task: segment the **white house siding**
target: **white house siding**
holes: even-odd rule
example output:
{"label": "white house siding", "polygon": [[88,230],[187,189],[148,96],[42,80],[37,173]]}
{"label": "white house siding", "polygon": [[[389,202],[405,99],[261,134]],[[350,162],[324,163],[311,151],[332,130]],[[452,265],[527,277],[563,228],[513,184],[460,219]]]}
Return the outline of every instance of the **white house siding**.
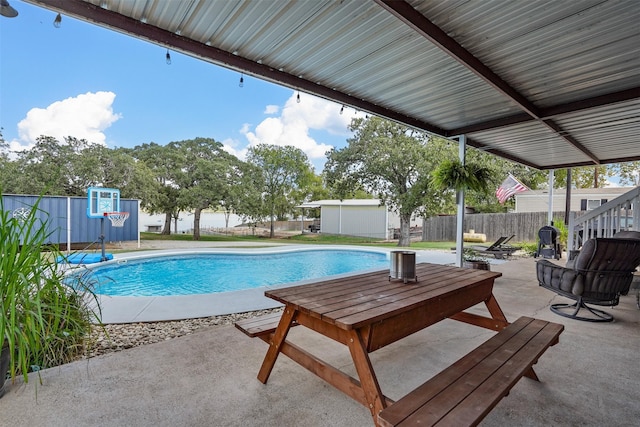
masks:
{"label": "white house siding", "polygon": [[[610,201],[632,189],[626,187],[624,188],[608,188],[586,189],[571,189],[571,202],[570,211],[582,211],[582,200],[605,201]],[[545,212],[549,210],[549,194],[547,190],[531,190],[515,195],[516,206],[515,207],[515,212]],[[553,198],[553,211],[565,211],[566,189],[554,189]]]}

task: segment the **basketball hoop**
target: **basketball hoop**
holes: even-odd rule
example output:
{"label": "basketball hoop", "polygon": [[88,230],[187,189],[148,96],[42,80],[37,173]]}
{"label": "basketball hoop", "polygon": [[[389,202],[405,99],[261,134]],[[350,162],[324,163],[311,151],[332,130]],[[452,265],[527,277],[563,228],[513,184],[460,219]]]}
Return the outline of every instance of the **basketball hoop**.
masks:
{"label": "basketball hoop", "polygon": [[110,220],[113,227],[123,227],[126,220],[129,216],[129,212],[107,212],[103,214]]}

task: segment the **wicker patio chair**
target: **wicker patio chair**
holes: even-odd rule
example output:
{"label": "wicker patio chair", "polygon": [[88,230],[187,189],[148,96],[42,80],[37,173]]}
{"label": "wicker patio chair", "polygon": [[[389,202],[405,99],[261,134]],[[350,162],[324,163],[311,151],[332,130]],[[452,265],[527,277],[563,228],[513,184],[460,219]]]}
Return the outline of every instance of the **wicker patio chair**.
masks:
{"label": "wicker patio chair", "polygon": [[[619,297],[628,293],[633,277],[633,273],[640,264],[640,239],[630,238],[597,238],[586,241],[577,257],[573,261],[570,266],[563,267],[545,259],[537,261],[537,277],[540,285],[565,297],[575,300],[575,304],[552,304],[550,308],[553,312],[562,316],[579,320],[597,322],[608,322],[613,320],[613,316],[601,310],[588,306],[587,303],[600,306],[616,306],[619,302]],[[588,310],[592,316],[586,317],[577,314],[582,309]]]}

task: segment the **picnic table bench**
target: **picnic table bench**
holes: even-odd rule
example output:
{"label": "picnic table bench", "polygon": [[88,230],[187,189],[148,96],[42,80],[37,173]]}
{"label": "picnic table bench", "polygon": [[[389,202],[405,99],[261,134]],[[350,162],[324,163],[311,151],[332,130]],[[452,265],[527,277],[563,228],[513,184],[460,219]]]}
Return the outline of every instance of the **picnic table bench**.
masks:
{"label": "picnic table bench", "polygon": [[[460,426],[477,425],[524,375],[538,381],[533,366],[548,347],[556,344],[563,329],[561,325],[524,316],[510,325],[492,293],[493,281],[500,273],[420,263],[417,268],[421,278],[420,282],[407,284],[388,280],[388,271],[374,272],[317,283],[267,291],[265,295],[285,304],[284,312],[238,321],[235,326],[250,337],[259,337],[270,345],[257,378],[266,384],[278,354],[282,353],[370,409],[374,424],[378,426],[449,425]],[[497,334],[446,369],[396,402],[382,393],[368,354],[446,318],[452,319],[494,330]],[[299,324],[347,346],[351,354],[359,378],[354,378],[318,358],[286,339],[290,328]],[[491,317],[470,313],[462,310],[483,302]]]}
{"label": "picnic table bench", "polygon": [[[476,426],[511,389],[521,377],[534,372],[530,369],[549,346],[556,344],[563,329],[562,325],[522,316],[517,320],[471,352],[402,398],[381,411],[378,415],[379,425],[384,427],[399,426],[429,426],[440,425],[463,426]],[[538,380],[534,373],[533,379]]]}
{"label": "picnic table bench", "polygon": [[[282,316],[282,312],[277,312],[268,314],[246,319],[241,320],[235,323],[235,327],[243,332],[251,338],[258,337],[268,342],[270,338],[269,335],[274,333]],[[292,326],[296,326],[298,324],[294,322]]]}

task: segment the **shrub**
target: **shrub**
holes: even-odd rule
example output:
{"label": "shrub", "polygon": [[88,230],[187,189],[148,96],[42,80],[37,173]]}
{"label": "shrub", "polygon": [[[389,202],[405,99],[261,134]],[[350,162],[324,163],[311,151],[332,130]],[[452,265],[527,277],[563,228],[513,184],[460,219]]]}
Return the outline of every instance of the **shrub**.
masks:
{"label": "shrub", "polygon": [[62,255],[56,247],[47,246],[51,233],[48,229],[48,220],[41,220],[40,216],[47,218],[47,214],[38,208],[40,198],[33,206],[23,210],[25,215],[14,217],[12,212],[4,210],[4,202],[0,198],[0,336],[3,346],[8,346],[10,358],[9,373],[12,380],[21,375],[28,383],[28,373],[43,368],[55,366],[73,360],[85,351],[93,320],[99,319],[99,305],[89,277],[82,274],[69,285],[65,283],[63,266],[58,263]]}

